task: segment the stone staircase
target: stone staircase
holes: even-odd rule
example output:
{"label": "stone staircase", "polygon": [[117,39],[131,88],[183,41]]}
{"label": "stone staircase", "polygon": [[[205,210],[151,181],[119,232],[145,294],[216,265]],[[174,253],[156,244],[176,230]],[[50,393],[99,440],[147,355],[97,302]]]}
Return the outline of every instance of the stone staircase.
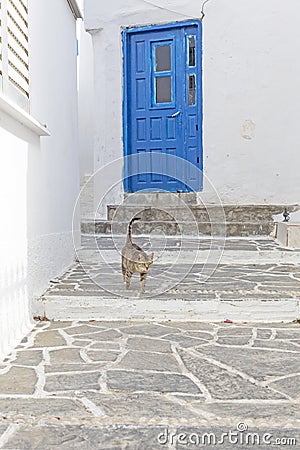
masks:
{"label": "stone staircase", "polygon": [[[126,198],[121,206],[108,205],[106,220],[82,220],[82,245],[76,249],[76,260],[66,273],[51,281],[51,287],[33,304],[33,314],[55,320],[183,320],[224,322],[224,320],[256,322],[281,321],[288,322],[299,318],[300,280],[300,250],[291,250],[282,247],[268,236],[274,229],[273,216],[283,213],[285,207],[291,212],[299,208],[295,205],[245,205],[205,206],[197,204],[193,195],[183,199],[180,195],[163,196],[153,195],[134,195]],[[139,275],[134,274],[130,290],[125,289],[120,268],[121,254],[128,222],[134,215],[141,218],[133,227],[134,242],[148,252],[154,251],[154,261],[147,278],[145,294],[139,294]]]}
{"label": "stone staircase", "polygon": [[212,205],[204,206],[193,203],[185,204],[181,201],[171,203],[167,202],[149,203],[141,198],[139,202],[126,202],[121,205],[108,205],[107,210],[107,220],[82,219],[81,230],[84,233],[117,235],[126,233],[128,222],[132,217],[137,216],[142,219],[134,225],[134,234],[147,234],[184,235],[206,235],[235,237],[260,236],[267,236],[271,234],[274,228],[273,216],[283,213],[285,207],[291,212],[298,210],[298,205],[228,205],[220,206]]}

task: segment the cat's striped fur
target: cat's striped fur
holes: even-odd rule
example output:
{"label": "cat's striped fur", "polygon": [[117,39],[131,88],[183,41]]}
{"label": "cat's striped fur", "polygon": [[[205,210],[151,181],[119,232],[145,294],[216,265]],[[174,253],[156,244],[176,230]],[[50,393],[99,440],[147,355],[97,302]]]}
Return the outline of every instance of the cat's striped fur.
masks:
{"label": "cat's striped fur", "polygon": [[126,240],[125,244],[122,250],[122,273],[126,289],[129,289],[133,273],[137,272],[140,273],[140,292],[145,292],[145,285],[146,281],[147,273],[153,262],[154,252],[148,254],[142,250],[139,246],[132,242],[132,224],[136,221],[141,219],[139,218],[134,218],[129,222]]}

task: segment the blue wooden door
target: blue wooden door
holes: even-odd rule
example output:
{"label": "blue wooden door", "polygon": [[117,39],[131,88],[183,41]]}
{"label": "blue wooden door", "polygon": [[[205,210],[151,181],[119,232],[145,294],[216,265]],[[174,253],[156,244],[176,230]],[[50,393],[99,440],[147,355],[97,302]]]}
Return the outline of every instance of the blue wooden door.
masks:
{"label": "blue wooden door", "polygon": [[[124,187],[126,192],[134,192],[142,190],[162,190],[174,192],[195,191],[202,189],[202,100],[201,77],[201,23],[196,21],[168,25],[126,30],[123,35],[124,43],[124,112],[123,123],[125,155],[135,155],[134,162],[140,174],[125,177]],[[139,171],[139,161],[147,154],[147,167],[142,167]],[[176,156],[182,159],[173,158],[156,157],[165,154]],[[191,167],[196,167],[201,170],[191,170]],[[184,160],[194,165],[185,164]]]}

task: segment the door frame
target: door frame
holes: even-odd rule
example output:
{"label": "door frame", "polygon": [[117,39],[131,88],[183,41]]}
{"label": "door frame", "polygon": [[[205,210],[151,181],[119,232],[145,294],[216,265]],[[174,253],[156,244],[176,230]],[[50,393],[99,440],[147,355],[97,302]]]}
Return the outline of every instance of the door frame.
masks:
{"label": "door frame", "polygon": [[[129,140],[128,123],[127,121],[129,108],[127,107],[131,97],[131,91],[128,72],[129,68],[128,62],[130,53],[130,36],[137,33],[158,30],[162,30],[162,31],[174,28],[179,28],[191,26],[196,26],[197,30],[197,39],[198,43],[197,50],[199,53],[199,65],[197,68],[197,78],[198,82],[197,97],[197,104],[199,134],[199,156],[201,164],[201,170],[203,170],[203,106],[202,83],[202,21],[195,19],[188,20],[172,22],[164,24],[154,24],[143,26],[135,26],[127,28],[122,31],[122,57],[123,61],[122,68],[122,79],[123,83],[122,90],[123,97],[122,102],[122,119],[123,141],[123,155],[125,158],[130,155],[129,150]],[[127,176],[123,181],[124,189],[126,193],[130,192],[129,179]],[[124,174],[129,173],[127,165],[128,161],[125,161],[124,170]],[[199,192],[203,190],[203,181],[201,176],[201,183],[198,190]]]}

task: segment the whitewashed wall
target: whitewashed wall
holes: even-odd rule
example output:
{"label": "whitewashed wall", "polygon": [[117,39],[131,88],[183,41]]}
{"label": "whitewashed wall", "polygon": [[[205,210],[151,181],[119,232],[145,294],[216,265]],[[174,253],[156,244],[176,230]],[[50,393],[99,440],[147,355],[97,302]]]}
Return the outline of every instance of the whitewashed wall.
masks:
{"label": "whitewashed wall", "polygon": [[[32,301],[46,289],[50,279],[56,276],[72,263],[74,256],[72,232],[72,218],[74,205],[79,191],[79,168],[76,51],[76,31],[75,20],[66,1],[58,0],[30,0],[30,59],[31,81],[31,113],[34,118],[47,126],[51,133],[50,137],[40,137],[0,110],[0,186],[1,208],[0,235],[1,246],[0,257],[0,281],[1,285],[0,308],[0,360],[21,339],[31,326],[32,312],[30,306]],[[77,217],[76,228],[76,239],[78,240],[79,221]]]}
{"label": "whitewashed wall", "polygon": [[78,52],[78,98],[79,136],[80,173],[80,179],[82,190],[80,198],[81,212],[81,216],[85,217],[89,216],[93,208],[93,183],[88,183],[87,187],[83,188],[94,171],[94,99],[94,80],[93,57],[93,48],[91,34],[85,31],[83,21],[78,19],[77,24]]}
{"label": "whitewashed wall", "polygon": [[[300,128],[298,122],[300,63],[297,56],[300,31],[298,22],[299,4],[298,0],[289,0],[286,4],[279,0],[211,0],[205,4],[205,17],[203,21],[203,90],[204,114],[203,131],[205,173],[214,185],[226,204],[262,204],[299,203]],[[162,23],[200,17],[202,2],[193,0],[159,0],[151,1],[137,0],[101,2],[85,0],[85,27],[92,32],[94,49],[95,99],[95,168],[123,155],[122,138],[122,74],[121,27]],[[121,196],[119,192],[109,199],[110,203],[119,202]],[[204,193],[208,188],[208,184],[204,183]]]}
{"label": "whitewashed wall", "polygon": [[27,256],[28,250],[27,227],[27,176],[28,154],[28,143],[21,138],[22,130],[11,120],[0,112],[0,198],[1,210],[0,233],[0,325],[0,360],[23,336],[31,327],[29,308],[28,285],[28,263]]}
{"label": "whitewashed wall", "polygon": [[90,34],[85,31],[83,21],[79,19],[77,25],[78,47],[78,100],[79,122],[79,138],[80,160],[80,172],[81,180],[83,180],[85,176],[93,173],[94,167],[94,153],[93,155],[94,145],[94,79],[92,38]]}

